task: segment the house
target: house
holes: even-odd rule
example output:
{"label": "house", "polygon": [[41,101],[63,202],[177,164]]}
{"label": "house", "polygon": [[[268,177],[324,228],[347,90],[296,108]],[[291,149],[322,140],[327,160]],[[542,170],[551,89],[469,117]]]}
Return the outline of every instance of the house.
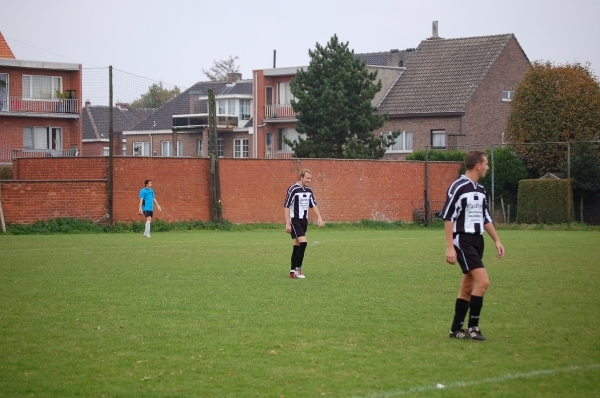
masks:
{"label": "house", "polygon": [[503,143],[504,130],[510,113],[510,102],[514,95],[516,87],[530,68],[530,62],[513,33],[509,34],[451,39],[444,39],[437,36],[437,25],[434,25],[434,35],[422,42],[404,64],[406,69],[385,95],[378,105],[378,111],[390,115],[383,127],[373,133],[385,135],[398,130],[402,131],[395,144],[386,152],[385,159],[401,159],[415,150],[428,148],[443,149],[481,149],[492,144],[498,145]]}
{"label": "house", "polygon": [[252,80],[242,80],[242,75],[238,73],[230,73],[226,82],[199,82],[170,101],[135,126],[123,132],[124,141],[123,153],[129,156],[175,156],[198,157],[208,156],[208,90],[213,89],[215,94],[218,138],[218,156],[223,157],[250,158],[254,149],[252,145],[253,125],[251,118],[251,110],[253,105],[252,88],[253,84]]}
{"label": "house", "polygon": [[[88,101],[86,101],[82,111],[82,156],[109,156],[109,124],[110,108],[107,106],[94,106]],[[131,108],[128,104],[118,103],[113,108],[113,145],[115,155],[127,155],[122,150],[122,132],[129,130],[149,116],[156,110],[154,109],[141,108],[143,109]]]}
{"label": "house", "polygon": [[81,101],[82,73],[80,64],[17,60],[0,33],[0,63],[0,163],[11,164],[13,157],[38,156],[76,156],[81,149]]}
{"label": "house", "polygon": [[[257,149],[253,157],[262,158],[291,158],[293,153],[290,147],[285,143],[284,138],[293,141],[299,137],[295,127],[297,120],[291,105],[292,94],[290,88],[290,83],[298,70],[306,70],[306,66],[292,67],[253,70],[253,79],[255,84],[253,117],[256,133],[253,137],[255,141],[253,147]],[[398,78],[403,72],[405,68],[399,66],[405,53],[393,50],[388,53],[378,53],[364,54],[363,59],[367,62],[373,62],[375,65],[366,65],[369,72],[377,71],[377,76],[382,82],[382,88],[372,101],[374,107],[382,99],[387,90]],[[363,54],[354,56],[359,58]]]}

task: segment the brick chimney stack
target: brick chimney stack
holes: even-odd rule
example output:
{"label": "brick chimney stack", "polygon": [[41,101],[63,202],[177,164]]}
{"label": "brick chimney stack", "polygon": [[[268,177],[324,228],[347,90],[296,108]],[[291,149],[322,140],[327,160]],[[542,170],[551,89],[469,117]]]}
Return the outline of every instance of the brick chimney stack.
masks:
{"label": "brick chimney stack", "polygon": [[228,73],[227,76],[227,83],[229,84],[237,82],[237,81],[242,79],[242,74],[240,73]]}

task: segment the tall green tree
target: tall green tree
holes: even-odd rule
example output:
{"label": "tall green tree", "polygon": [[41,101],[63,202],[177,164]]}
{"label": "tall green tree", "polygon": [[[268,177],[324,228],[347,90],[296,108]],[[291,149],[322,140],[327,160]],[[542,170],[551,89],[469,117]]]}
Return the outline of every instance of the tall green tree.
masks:
{"label": "tall green tree", "polygon": [[[516,205],[519,185],[519,181],[528,178],[526,166],[509,147],[494,148],[493,164],[494,180],[494,197],[497,202],[502,198],[505,204]],[[486,151],[490,165],[490,169],[486,175],[480,182],[485,188],[487,193],[491,195],[492,189],[492,157],[491,150],[487,149]]]}
{"label": "tall green tree", "polygon": [[596,76],[591,72],[589,64],[584,65],[578,64],[555,65],[549,62],[535,62],[518,87],[511,105],[511,110],[506,129],[506,139],[517,154],[525,159],[527,167],[542,175],[550,171],[556,171],[565,162],[567,146],[558,144],[538,144],[522,145],[527,143],[590,141],[600,137],[600,85]]}
{"label": "tall green tree", "polygon": [[395,132],[388,137],[378,138],[371,132],[383,125],[388,115],[376,115],[376,109],[372,104],[373,98],[382,87],[381,81],[377,79],[377,73],[368,71],[363,61],[354,59],[353,52],[348,47],[348,42],[342,44],[335,34],[326,45],[322,46],[317,42],[315,50],[309,50],[311,61],[306,71],[299,70],[290,85],[292,94],[295,98],[291,100],[292,108],[297,114],[296,131],[302,135],[296,141],[285,140],[292,149],[296,157],[309,158],[343,158],[366,159],[381,158],[385,153],[386,148],[392,145],[399,132]]}
{"label": "tall green tree", "polygon": [[157,84],[155,83],[151,85],[146,93],[142,94],[140,98],[136,100],[131,103],[131,107],[136,108],[160,108],[169,101],[174,98],[180,95],[180,89],[176,86],[171,90],[163,88],[162,82]]}

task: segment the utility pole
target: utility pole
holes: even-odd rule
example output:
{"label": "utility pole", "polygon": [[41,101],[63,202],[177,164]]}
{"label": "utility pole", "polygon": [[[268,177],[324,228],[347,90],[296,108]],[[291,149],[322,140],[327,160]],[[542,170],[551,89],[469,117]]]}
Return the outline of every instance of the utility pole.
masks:
{"label": "utility pole", "polygon": [[107,183],[108,197],[108,225],[111,226],[113,225],[113,169],[114,147],[113,117],[113,75],[112,64],[109,68],[109,140],[109,148],[108,171],[108,179]]}
{"label": "utility pole", "polygon": [[209,127],[209,143],[210,165],[210,197],[211,221],[216,222],[222,222],[222,208],[220,188],[220,179],[218,159],[218,143],[217,132],[216,109],[216,105],[214,89],[209,89],[208,94]]}

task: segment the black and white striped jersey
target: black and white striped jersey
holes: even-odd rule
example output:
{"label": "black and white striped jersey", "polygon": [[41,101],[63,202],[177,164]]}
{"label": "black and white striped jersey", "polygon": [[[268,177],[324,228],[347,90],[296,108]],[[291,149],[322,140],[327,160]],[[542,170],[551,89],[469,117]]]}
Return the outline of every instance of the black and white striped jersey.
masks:
{"label": "black and white striped jersey", "polygon": [[472,181],[463,174],[459,179],[452,183],[448,189],[446,202],[443,209],[441,216],[444,220],[453,222],[453,232],[461,234],[484,234],[484,225],[492,221],[491,217],[489,213],[485,189],[481,184]]}
{"label": "black and white striped jersey", "polygon": [[288,188],[284,204],[284,207],[290,208],[291,216],[292,219],[308,219],[308,209],[317,205],[314,196],[310,187],[308,186],[304,188],[297,182]]}

